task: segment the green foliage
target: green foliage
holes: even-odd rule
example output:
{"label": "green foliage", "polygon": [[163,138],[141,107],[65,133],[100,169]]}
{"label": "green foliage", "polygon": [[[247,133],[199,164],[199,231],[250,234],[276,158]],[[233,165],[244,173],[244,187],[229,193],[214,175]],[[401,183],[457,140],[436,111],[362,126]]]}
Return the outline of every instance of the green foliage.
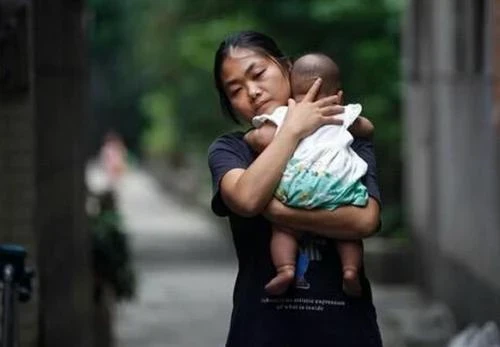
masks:
{"label": "green foliage", "polygon": [[117,124],[116,128],[125,130],[125,140],[137,137],[137,146],[150,155],[166,155],[170,153],[199,153],[201,161],[205,161],[206,149],[213,139],[221,133],[234,129],[235,125],[222,116],[213,82],[212,71],[213,57],[218,44],[229,32],[246,29],[252,29],[265,32],[274,37],[284,51],[294,57],[309,51],[321,51],[333,57],[341,67],[344,93],[348,102],[360,102],[364,108],[364,114],[374,122],[376,129],[375,143],[379,169],[379,178],[385,206],[396,211],[401,199],[401,160],[400,156],[401,128],[400,65],[400,14],[405,0],[244,0],[240,1],[222,0],[161,1],[149,0],[91,0],[90,4],[94,14],[92,42],[93,63],[102,83],[96,98],[95,109],[100,121],[110,119],[107,124]]}
{"label": "green foliage", "polygon": [[178,136],[176,120],[174,116],[173,108],[172,93],[167,89],[161,89],[142,96],[141,100],[141,109],[148,121],[149,126],[142,135],[142,143],[147,149],[149,154],[157,156],[161,155],[174,149],[177,142],[177,136]]}
{"label": "green foliage", "polygon": [[145,118],[139,109],[139,100],[145,89],[144,84],[146,82],[142,75],[140,67],[135,64],[131,54],[134,34],[135,30],[134,13],[141,11],[140,2],[136,1],[104,0],[89,0],[88,7],[88,35],[90,39],[91,87],[91,97],[90,120],[88,126],[91,139],[88,150],[90,154],[95,154],[101,144],[101,140],[109,130],[115,130],[122,135],[130,149],[134,152],[138,152],[140,135],[146,126]]}
{"label": "green foliage", "polygon": [[97,279],[110,285],[115,295],[118,300],[127,299],[131,299],[135,293],[136,283],[135,274],[132,267],[130,246],[129,245],[127,236],[122,227],[119,214],[114,210],[104,210],[95,215],[89,216],[89,223],[91,232],[92,240],[93,270]]}

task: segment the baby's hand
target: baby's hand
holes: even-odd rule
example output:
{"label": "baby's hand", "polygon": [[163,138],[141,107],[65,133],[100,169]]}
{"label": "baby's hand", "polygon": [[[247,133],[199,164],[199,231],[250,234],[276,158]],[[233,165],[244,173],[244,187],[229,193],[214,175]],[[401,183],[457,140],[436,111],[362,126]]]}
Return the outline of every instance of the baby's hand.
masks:
{"label": "baby's hand", "polygon": [[351,134],[356,137],[359,137],[368,138],[372,137],[374,130],[375,129],[373,123],[365,117],[359,116],[352,124],[348,129]]}
{"label": "baby's hand", "polygon": [[276,130],[276,126],[270,122],[266,122],[259,128],[254,129],[250,131],[245,134],[244,139],[252,148],[252,149],[258,153],[261,153],[271,142],[274,137]]}

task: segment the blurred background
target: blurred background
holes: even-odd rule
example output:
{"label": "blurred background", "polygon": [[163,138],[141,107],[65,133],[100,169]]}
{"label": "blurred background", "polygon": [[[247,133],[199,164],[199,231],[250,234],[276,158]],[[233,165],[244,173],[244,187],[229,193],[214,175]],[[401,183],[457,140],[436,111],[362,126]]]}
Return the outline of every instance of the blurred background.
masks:
{"label": "blurred background", "polygon": [[374,284],[374,295],[385,346],[500,346],[497,326],[500,315],[500,0],[304,0],[242,1],[216,0],[52,0],[50,4],[35,0],[0,0],[0,242],[23,244],[37,273],[32,301],[20,307],[20,346],[223,346],[228,327],[236,262],[225,220],[216,218],[210,211],[211,184],[206,155],[209,144],[223,132],[240,129],[221,115],[212,77],[213,56],[221,40],[230,32],[251,28],[269,34],[292,59],[308,51],[322,51],[339,62],[346,102],[359,102],[376,127],[375,142],[379,180],[383,201],[383,226],[378,235],[365,241],[367,274]]}

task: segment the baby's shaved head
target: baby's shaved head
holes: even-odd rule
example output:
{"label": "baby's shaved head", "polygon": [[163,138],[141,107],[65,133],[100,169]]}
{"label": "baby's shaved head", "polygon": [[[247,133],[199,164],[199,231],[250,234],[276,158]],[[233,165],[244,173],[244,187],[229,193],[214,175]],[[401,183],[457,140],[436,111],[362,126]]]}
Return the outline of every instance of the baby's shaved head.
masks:
{"label": "baby's shaved head", "polygon": [[340,72],[338,66],[331,58],[324,54],[320,53],[311,53],[302,56],[295,61],[292,67],[291,74],[291,81],[292,93],[294,97],[299,96],[304,96],[317,78],[321,77],[322,81],[318,97],[336,94],[340,87]]}

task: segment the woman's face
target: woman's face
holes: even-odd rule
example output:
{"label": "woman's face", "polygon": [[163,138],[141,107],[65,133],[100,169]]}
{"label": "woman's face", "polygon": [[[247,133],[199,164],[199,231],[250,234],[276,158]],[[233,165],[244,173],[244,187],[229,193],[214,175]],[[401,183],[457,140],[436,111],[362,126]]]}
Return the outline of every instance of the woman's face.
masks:
{"label": "woman's face", "polygon": [[290,89],[289,80],[278,63],[269,58],[250,49],[242,48],[232,48],[222,64],[222,80],[225,92],[228,97],[235,112],[249,122],[256,115],[272,113],[276,107],[286,105],[287,101],[290,96]]}

